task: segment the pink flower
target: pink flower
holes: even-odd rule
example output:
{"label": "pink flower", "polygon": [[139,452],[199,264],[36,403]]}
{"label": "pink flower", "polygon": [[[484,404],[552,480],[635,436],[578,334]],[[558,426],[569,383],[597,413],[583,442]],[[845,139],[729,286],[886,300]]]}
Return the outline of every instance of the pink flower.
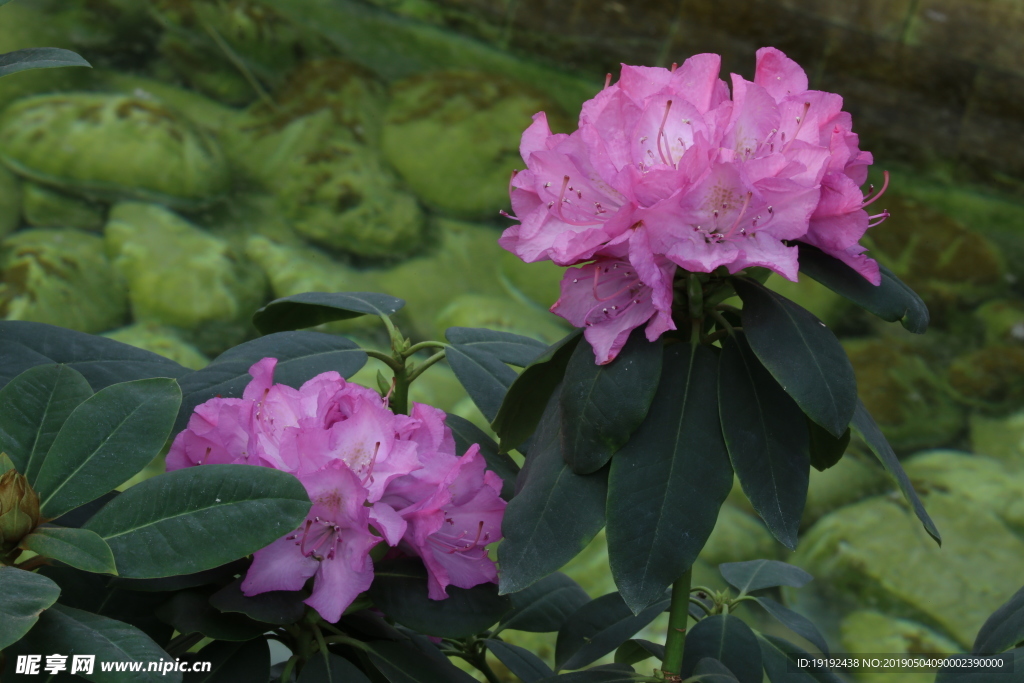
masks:
{"label": "pink flower", "polygon": [[592,263],[566,273],[560,299],[551,309],[585,331],[600,364],[613,359],[632,330],[646,323],[649,340],[675,327],[670,310],[676,268],[708,273],[725,266],[731,274],[758,265],[795,281],[798,271],[796,241],[806,241],[843,260],[877,284],[877,264],[863,255],[858,243],[867,228],[887,214],[868,217],[859,185],[864,182],[871,155],[861,151],[839,95],[808,90],[806,73],[774,47],[758,50],[754,82],[732,75],[732,93],[719,77],[720,57],[710,54],[696,55],[673,70],[622,65],[621,78],[582,106],[578,129],[570,134],[552,134],[541,112],[523,134],[520,151],[528,168],[513,175],[509,191],[518,223],[505,230],[499,243],[528,262],[549,259],[564,267]]}

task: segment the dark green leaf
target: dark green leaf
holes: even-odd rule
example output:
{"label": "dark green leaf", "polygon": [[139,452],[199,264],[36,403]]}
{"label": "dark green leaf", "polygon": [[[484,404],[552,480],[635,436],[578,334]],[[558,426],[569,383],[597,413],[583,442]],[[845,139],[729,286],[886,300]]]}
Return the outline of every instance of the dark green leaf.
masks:
{"label": "dark green leaf", "polygon": [[[1020,647],[995,656],[1003,660],[998,669],[994,666],[986,668],[971,668],[969,664],[962,668],[942,668],[937,673],[933,683],[1019,683],[1022,671],[1024,671],[1024,647]],[[969,659],[975,658],[975,655],[959,655]]]}
{"label": "dark green leaf", "polygon": [[635,616],[618,593],[611,593],[600,597],[584,605],[569,618],[557,636],[555,661],[557,669],[578,669],[593,662],[614,650],[652,621],[668,607],[670,601],[665,599],[652,605]]}
{"label": "dark green leaf", "polygon": [[571,672],[544,679],[538,683],[628,683],[648,680],[647,678],[636,673],[630,666],[623,664],[608,664],[580,671]]}
{"label": "dark green leaf", "polygon": [[778,621],[811,643],[823,653],[828,654],[829,652],[827,643],[824,637],[813,623],[802,615],[767,597],[758,597],[754,599]]}
{"label": "dark green leaf", "polygon": [[17,469],[14,463],[6,453],[0,451],[0,476],[10,471]]}
{"label": "dark green leaf", "polygon": [[255,621],[241,614],[220,612],[209,604],[210,589],[189,589],[175,594],[164,604],[156,610],[156,615],[163,621],[171,625],[180,633],[185,635],[195,633],[217,640],[234,641],[248,641],[272,629],[272,625]]}
{"label": "dark green leaf", "polygon": [[561,629],[567,618],[590,600],[589,595],[573,580],[564,574],[557,572],[543,578],[524,590],[510,594],[512,610],[505,614],[499,625],[499,630],[509,629],[531,632],[556,632]]}
{"label": "dark green leaf", "polygon": [[0,386],[4,386],[13,378],[25,370],[38,365],[57,363],[67,364],[79,372],[87,379],[93,390],[97,391],[109,385],[126,381],[156,377],[178,378],[189,373],[188,369],[160,355],[110,339],[41,323],[21,321],[0,321]]}
{"label": "dark green leaf", "polygon": [[428,597],[427,571],[418,558],[401,558],[377,563],[374,568],[374,580],[368,594],[376,607],[400,624],[426,635],[450,638],[461,638],[478,634],[494,624],[510,609],[512,604],[508,597],[499,596],[495,584],[485,583],[466,590],[451,585],[447,589],[449,597],[443,600],[433,600]]}
{"label": "dark green leaf", "polygon": [[431,656],[420,650],[409,641],[375,641],[368,644],[370,660],[390,683],[476,683],[474,678],[451,664]]}
{"label": "dark green leaf", "polygon": [[582,335],[582,330],[577,329],[551,346],[528,365],[514,380],[494,416],[487,415],[492,427],[501,440],[501,451],[507,452],[525,442],[535,432],[548,400],[562,380],[570,358]]}
{"label": "dark green leaf", "polygon": [[445,331],[445,338],[452,343],[485,351],[495,357],[502,362],[520,367],[526,367],[538,356],[547,349],[547,345],[535,339],[511,333],[481,328],[451,327]]}
{"label": "dark green leaf", "polygon": [[17,470],[27,477],[30,484],[34,483],[45,456],[64,422],[74,409],[93,394],[88,382],[79,372],[67,365],[48,364],[33,367],[20,374],[0,390],[0,405],[5,407],[0,413],[0,450],[7,453]]}
{"label": "dark green leaf", "polygon": [[370,683],[370,679],[352,663],[342,657],[328,652],[326,661],[322,653],[316,653],[309,661],[302,671],[298,679],[298,683]]}
{"label": "dark green leaf", "polygon": [[555,674],[546,663],[530,651],[518,646],[494,639],[487,639],[483,642],[490,652],[516,676],[526,683],[535,683],[545,678]]}
{"label": "dark green leaf", "polygon": [[719,661],[733,674],[740,683],[762,683],[762,661],[759,644],[754,633],[742,620],[730,615],[714,615],[702,620],[689,630],[687,634],[681,674],[684,679],[691,675],[701,659],[708,657]]}
{"label": "dark green leaf", "polygon": [[719,571],[728,583],[744,594],[772,587],[785,586],[799,588],[811,581],[813,577],[801,568],[780,561],[760,559],[742,562],[723,563],[718,566]]}
{"label": "dark green leaf", "polygon": [[74,52],[64,49],[44,47],[40,48],[27,48],[4,54],[0,54],[0,77],[27,70],[36,69],[62,67],[91,67],[90,63]]}
{"label": "dark green leaf", "polygon": [[241,559],[212,568],[189,574],[181,574],[162,578],[138,579],[115,578],[112,583],[127,590],[143,592],[170,592],[232,580],[236,575],[245,573],[251,563],[246,559]]}
{"label": "dark green leaf", "polygon": [[659,599],[666,588],[693,564],[714,528],[720,508],[732,487],[733,474],[720,427],[717,400],[717,356],[708,346],[678,343],[665,346],[661,382],[646,420],[611,462],[608,490],[608,543],[610,567],[617,586],[634,613]]}
{"label": "dark green leaf", "polygon": [[82,528],[88,520],[106,504],[121,492],[115,490],[107,493],[87,503],[77,507],[52,521],[53,525],[72,528]]}
{"label": "dark green leaf", "polygon": [[897,484],[906,500],[911,506],[927,532],[940,546],[942,537],[925,509],[908,476],[876,423],[861,401],[858,400],[850,428],[861,437]]}
{"label": "dark green leaf", "polygon": [[783,639],[777,637],[755,633],[761,651],[762,663],[764,669],[772,683],[844,683],[844,680],[830,670],[796,666],[797,660],[801,658],[813,658],[807,652]]}
{"label": "dark green leaf", "polygon": [[657,389],[662,365],[662,345],[660,341],[652,343],[647,340],[642,329],[636,329],[630,336],[628,341],[614,360],[604,365],[596,365],[590,344],[577,344],[568,364],[561,393],[562,415],[562,455],[576,474],[589,474],[603,467],[624,444],[644,420]]}
{"label": "dark green leaf", "polygon": [[841,437],[837,438],[808,418],[806,421],[809,433],[809,442],[810,464],[819,471],[824,471],[837,464],[845,453],[851,439],[851,428],[847,429]]}
{"label": "dark green leaf", "polygon": [[301,619],[305,612],[304,600],[310,595],[305,591],[272,591],[251,596],[245,596],[241,589],[242,578],[240,578],[213,594],[209,601],[214,608],[222,612],[241,613],[256,621],[278,625],[291,624]]}
{"label": "dark green leaf", "polygon": [[[183,683],[263,683],[269,680],[270,672],[270,651],[268,641],[261,637],[247,642],[234,642],[222,641],[209,644],[198,653],[200,660],[211,662],[211,670],[207,672],[191,672],[184,674]],[[352,683],[358,683],[356,678]]]}
{"label": "dark green leaf", "polygon": [[110,491],[136,474],[159,454],[168,437],[181,401],[181,392],[175,380],[167,378],[152,378],[111,385],[101,390],[78,406],[63,424],[44,460],[35,483],[35,488],[39,494],[42,514],[46,517],[55,518]]}
{"label": "dark green leaf", "polygon": [[744,304],[742,315],[743,327],[751,348],[765,367],[808,416],[835,436],[840,437],[849,426],[857,401],[855,377],[849,359],[833,333],[812,314],[786,298],[748,279],[736,278],[733,283]]}
{"label": "dark green leaf", "polygon": [[366,292],[347,292],[339,293],[307,292],[274,300],[257,311],[253,316],[253,324],[263,334],[306,328],[329,322],[354,318],[366,315],[378,315],[387,316],[393,314],[406,304],[403,300],[383,294]]}
{"label": "dark green leaf", "polygon": [[1024,588],[1020,588],[1006,603],[1001,606],[988,618],[979,631],[972,649],[972,653],[998,653],[1008,649],[1024,641]]}
{"label": "dark green leaf", "polygon": [[732,465],[744,493],[775,538],[791,550],[796,548],[798,532],[808,490],[810,461],[808,430],[804,427],[808,419],[754,355],[741,332],[725,340],[719,363],[718,397],[722,431]]}
{"label": "dark green leaf", "polygon": [[452,431],[456,444],[457,453],[462,456],[471,445],[478,444],[481,452],[487,464],[487,469],[492,470],[502,478],[503,484],[501,496],[506,501],[511,500],[515,492],[515,484],[520,468],[510,456],[504,453],[500,453],[496,443],[473,423],[457,415],[448,413],[446,420],[446,424]]}
{"label": "dark green leaf", "polygon": [[455,375],[486,419],[492,420],[496,414],[509,387],[517,377],[515,371],[487,352],[476,348],[454,344],[446,349],[446,358]]}
{"label": "dark green leaf", "polygon": [[738,683],[734,674],[722,663],[716,659],[710,657],[706,657],[699,660],[694,668],[691,677],[685,680],[695,683]]}
{"label": "dark green leaf", "polygon": [[367,356],[354,342],[342,336],[313,332],[302,331],[274,333],[242,344],[226,351],[201,370],[189,374],[181,380],[183,396],[182,404],[175,427],[175,433],[185,427],[196,406],[214,397],[241,397],[246,386],[252,379],[248,372],[250,367],[263,358],[273,357],[278,360],[274,375],[274,382],[298,388],[306,381],[323,372],[336,371],[344,377],[350,377],[366,364]]}
{"label": "dark green leaf", "polygon": [[886,267],[880,264],[881,285],[873,285],[851,267],[815,247],[798,242],[800,270],[830,289],[886,321],[893,322],[898,320],[909,331],[920,334],[925,332],[929,323],[929,313],[927,307],[917,294]]}
{"label": "dark green leaf", "polygon": [[45,576],[4,565],[0,570],[0,651],[22,638],[36,623],[41,613],[56,601],[61,591],[57,584]]}
{"label": "dark green leaf", "polygon": [[665,656],[665,646],[657,643],[642,639],[630,639],[618,648],[615,653],[614,659],[616,663],[620,663],[632,665],[650,658],[654,657],[660,661],[664,660]]}
{"label": "dark green leaf", "polygon": [[193,573],[221,565],[259,550],[299,526],[311,506],[303,485],[292,475],[269,468],[238,465],[203,465],[162,474],[131,487],[109,503],[89,521],[86,527],[100,534],[112,548],[120,575],[129,578],[155,578]]}
{"label": "dark green leaf", "polygon": [[88,572],[116,574],[115,561],[110,548],[96,533],[83,529],[55,527],[39,527],[20,542],[19,547],[33,552],[43,557],[49,558]]}
{"label": "dark green leaf", "polygon": [[573,474],[562,457],[560,446],[560,410],[557,394],[549,399],[547,409],[539,426],[536,440],[517,483],[519,490],[505,510],[502,527],[504,539],[498,547],[501,592],[505,594],[518,592],[560,568],[583,550],[604,525],[605,500],[607,491],[607,470],[584,476]]}

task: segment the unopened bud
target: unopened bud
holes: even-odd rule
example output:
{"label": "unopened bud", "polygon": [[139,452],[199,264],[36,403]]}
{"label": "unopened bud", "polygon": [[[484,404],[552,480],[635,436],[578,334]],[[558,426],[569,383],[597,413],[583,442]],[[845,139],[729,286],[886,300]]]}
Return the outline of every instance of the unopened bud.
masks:
{"label": "unopened bud", "polygon": [[0,477],[0,554],[5,554],[13,550],[22,539],[36,528],[40,521],[40,508],[38,495],[30,486],[26,477],[15,470],[9,470]]}

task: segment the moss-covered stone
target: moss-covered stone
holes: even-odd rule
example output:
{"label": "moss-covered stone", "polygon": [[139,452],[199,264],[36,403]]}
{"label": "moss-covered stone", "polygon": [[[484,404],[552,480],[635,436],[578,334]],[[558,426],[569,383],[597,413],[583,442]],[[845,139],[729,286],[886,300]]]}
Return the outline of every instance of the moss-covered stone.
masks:
{"label": "moss-covered stone", "polygon": [[209,359],[192,345],[186,342],[172,329],[149,323],[138,323],[105,333],[105,337],[156,353],[191,369],[196,370],[203,368],[209,363]]}
{"label": "moss-covered stone", "polygon": [[811,467],[807,499],[801,523],[805,528],[832,511],[892,489],[894,485],[883,469],[878,465],[848,452],[837,464],[822,473]]}
{"label": "moss-covered stone", "polygon": [[1003,417],[989,417],[976,412],[969,417],[971,448],[973,452],[997,459],[1011,470],[1024,473],[1024,412],[1019,412]]}
{"label": "moss-covered stone", "polygon": [[217,353],[245,339],[251,332],[250,316],[265,300],[265,281],[259,269],[243,263],[227,242],[203,231],[179,216],[157,205],[129,202],[113,206],[105,232],[106,248],[114,265],[127,281],[133,315],[137,322],[148,322],[171,326],[182,330],[185,338],[206,353]]}
{"label": "moss-covered stone", "polygon": [[1024,346],[993,345],[958,356],[950,364],[948,377],[951,387],[963,397],[986,412],[998,414],[1006,414],[1024,407]]}
{"label": "moss-covered stone", "polygon": [[23,189],[22,208],[25,221],[30,225],[37,227],[67,227],[91,231],[99,231],[105,223],[105,211],[103,206],[64,193],[32,182],[26,182]]}
{"label": "moss-covered stone", "polygon": [[712,567],[727,562],[738,562],[756,559],[775,559],[782,548],[759,519],[731,505],[726,504],[721,507],[714,530],[698,557]]}
{"label": "moss-covered stone", "polygon": [[125,284],[106,256],[102,238],[76,230],[58,229],[33,229],[16,232],[0,243],[0,317],[11,320],[22,320],[46,323],[90,333],[98,333],[124,324],[128,310]]}
{"label": "moss-covered stone", "polygon": [[[842,619],[840,627],[842,651],[851,655],[862,654],[896,656],[900,655],[921,656],[962,653],[963,649],[958,644],[923,625],[910,620],[894,618],[872,610],[858,610],[848,614]],[[934,683],[935,673],[908,673],[904,671],[857,671],[858,683]]]}
{"label": "moss-covered stone", "polygon": [[990,345],[1024,344],[1024,301],[1017,299],[994,299],[983,304],[975,310],[974,317],[983,326],[986,343]]}
{"label": "moss-covered stone", "polygon": [[476,327],[508,332],[535,338],[548,343],[552,343],[568,334],[568,329],[561,319],[543,309],[519,302],[506,296],[463,294],[452,300],[438,315],[433,326],[434,335],[442,336],[448,327]]}
{"label": "moss-covered stone", "polygon": [[22,198],[22,188],[19,178],[0,164],[0,238],[15,230],[21,222]]}

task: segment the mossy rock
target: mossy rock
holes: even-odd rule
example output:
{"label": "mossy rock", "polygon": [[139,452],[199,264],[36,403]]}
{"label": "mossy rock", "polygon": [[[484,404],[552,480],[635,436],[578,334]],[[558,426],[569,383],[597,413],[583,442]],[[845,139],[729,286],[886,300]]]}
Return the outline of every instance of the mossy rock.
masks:
{"label": "mossy rock", "polygon": [[19,178],[0,164],[0,238],[15,230],[21,222],[22,204],[22,188]]}
{"label": "mossy rock", "polygon": [[1011,471],[1024,472],[1024,411],[1003,417],[991,417],[976,412],[969,417],[971,448],[973,452],[998,459]]}
{"label": "mossy rock", "polygon": [[152,97],[81,93],[36,96],[20,100],[0,113],[0,160],[15,172],[36,182],[99,199],[131,198],[183,208],[195,208],[220,198],[228,188],[229,178],[227,164],[215,140],[175,110]]}
{"label": "mossy rock", "polygon": [[98,333],[124,324],[128,311],[125,283],[106,257],[103,239],[98,236],[71,229],[31,229],[10,234],[0,245],[0,317],[10,320],[21,320],[46,323],[89,333]]}
{"label": "mossy rock", "polygon": [[1007,414],[1024,407],[1024,346],[993,345],[958,356],[951,362],[948,373],[950,387],[973,405],[988,413],[997,414]]}
{"label": "mossy rock", "polygon": [[25,222],[36,227],[67,227],[90,231],[100,231],[105,223],[105,207],[101,205],[31,182],[24,182],[22,208]]}
{"label": "mossy rock", "polygon": [[842,507],[893,489],[895,485],[878,463],[873,463],[849,451],[836,465],[822,472],[811,467],[807,497],[801,524],[805,529],[827,514]]}
{"label": "mossy rock", "polygon": [[978,307],[974,312],[974,317],[983,326],[986,343],[990,345],[1019,344],[1024,344],[1024,300],[1016,298],[993,299]]}
{"label": "mossy rock", "polygon": [[758,518],[727,503],[720,508],[715,527],[699,556],[702,561],[713,567],[726,562],[739,562],[757,559],[774,559],[780,554],[781,546]]}
{"label": "mossy rock", "polygon": [[198,370],[209,364],[209,359],[192,345],[186,342],[172,329],[149,323],[138,323],[105,333],[104,336],[163,356],[193,370]]}
{"label": "mossy rock", "polygon": [[484,328],[531,337],[550,344],[567,335],[570,329],[558,318],[544,309],[517,301],[506,296],[463,294],[453,299],[438,315],[433,326],[433,334],[440,338],[449,327],[465,327]]}
{"label": "mossy rock", "polygon": [[[857,610],[845,616],[840,625],[842,651],[851,655],[864,654],[894,656],[921,656],[962,653],[963,649],[957,643],[914,621],[894,618],[872,610]],[[918,673],[874,671],[857,671],[857,682],[862,683],[934,683],[935,673]]]}

